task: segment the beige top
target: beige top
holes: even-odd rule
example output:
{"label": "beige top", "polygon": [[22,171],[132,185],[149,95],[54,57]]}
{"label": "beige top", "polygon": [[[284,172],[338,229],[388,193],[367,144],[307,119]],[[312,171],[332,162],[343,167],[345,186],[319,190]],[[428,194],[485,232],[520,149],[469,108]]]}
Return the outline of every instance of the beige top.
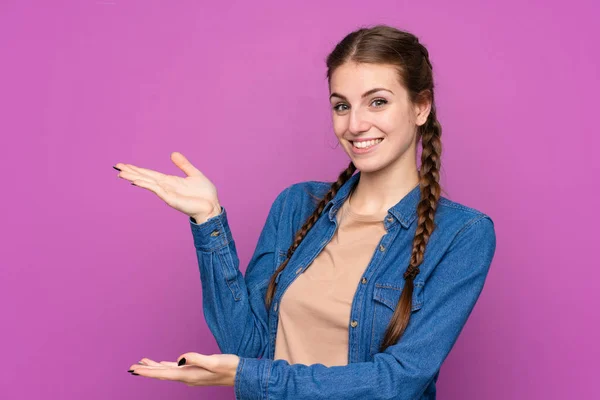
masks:
{"label": "beige top", "polygon": [[298,363],[308,365],[319,363],[329,366],[348,365],[348,332],[351,308],[354,295],[363,273],[368,265],[381,238],[386,232],[383,221],[388,211],[380,215],[364,215],[353,212],[348,199],[337,213],[338,227],[332,239],[304,272],[298,276],[286,290],[280,302],[278,323],[274,359],[285,359],[291,364]]}

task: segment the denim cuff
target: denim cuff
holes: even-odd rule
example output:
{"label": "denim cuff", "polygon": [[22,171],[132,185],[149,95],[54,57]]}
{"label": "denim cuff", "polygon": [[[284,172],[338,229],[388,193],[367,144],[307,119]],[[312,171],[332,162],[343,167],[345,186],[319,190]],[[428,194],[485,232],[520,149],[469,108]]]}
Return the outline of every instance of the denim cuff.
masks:
{"label": "denim cuff", "polygon": [[240,361],[237,368],[234,383],[235,400],[264,400],[268,398],[268,384],[273,360],[269,359],[247,358],[240,357]]}
{"label": "denim cuff", "polygon": [[221,213],[218,215],[210,218],[205,222],[198,224],[189,216],[189,221],[193,237],[195,248],[198,250],[211,252],[226,246],[233,240],[227,219],[227,214],[225,208],[221,205]]}

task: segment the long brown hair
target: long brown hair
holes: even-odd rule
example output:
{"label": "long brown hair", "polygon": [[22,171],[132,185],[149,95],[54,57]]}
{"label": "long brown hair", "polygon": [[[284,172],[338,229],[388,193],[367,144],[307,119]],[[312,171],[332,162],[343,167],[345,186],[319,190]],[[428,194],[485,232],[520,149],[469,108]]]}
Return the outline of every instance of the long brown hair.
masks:
{"label": "long brown hair", "polygon": [[[427,100],[431,101],[431,109],[426,122],[417,128],[417,140],[422,142],[421,167],[419,172],[421,197],[417,207],[418,220],[409,264],[404,274],[405,284],[400,298],[386,331],[380,350],[381,353],[389,346],[398,342],[410,320],[414,279],[419,273],[427,243],[435,227],[434,218],[441,191],[440,180],[441,137],[442,129],[437,119],[434,98],[434,87],[431,64],[428,51],[414,34],[384,25],[377,25],[370,28],[361,28],[345,36],[327,57],[327,78],[329,82],[334,71],[347,62],[394,65],[397,69],[399,81],[406,89],[413,104]],[[288,250],[286,259],[276,270],[270,279],[265,300],[266,305],[269,310],[275,291],[275,278],[285,267],[296,249],[317,220],[327,204],[357,169],[351,161],[317,205],[315,210],[298,231],[292,244]]]}

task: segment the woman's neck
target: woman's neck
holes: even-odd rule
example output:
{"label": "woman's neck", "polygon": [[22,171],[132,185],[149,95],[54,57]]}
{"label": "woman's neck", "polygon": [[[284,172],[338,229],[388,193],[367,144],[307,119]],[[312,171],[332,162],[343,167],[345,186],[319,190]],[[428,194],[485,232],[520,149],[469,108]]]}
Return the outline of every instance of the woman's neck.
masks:
{"label": "woman's neck", "polygon": [[396,204],[419,184],[419,172],[416,167],[408,169],[383,170],[371,173],[360,172],[360,178],[355,189],[351,194],[352,209],[359,214],[375,215],[383,213]]}

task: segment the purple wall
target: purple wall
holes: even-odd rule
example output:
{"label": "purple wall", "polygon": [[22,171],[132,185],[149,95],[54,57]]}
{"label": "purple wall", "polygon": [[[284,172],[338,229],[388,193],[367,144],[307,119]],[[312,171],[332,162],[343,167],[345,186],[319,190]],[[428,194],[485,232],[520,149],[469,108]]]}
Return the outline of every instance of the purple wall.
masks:
{"label": "purple wall", "polygon": [[232,387],[198,387],[131,376],[125,369],[143,357],[171,361],[187,350],[210,354],[219,352],[203,318],[199,275],[188,219],[147,191],[116,178],[115,162],[131,163],[173,174],[182,174],[169,160],[170,151],[181,151],[219,187],[221,203],[227,207],[244,271],[271,203],[284,186],[304,179],[331,180],[345,167],[347,158],[335,144],[327,98],[324,58],[338,40],[357,26],[382,22],[415,32],[429,48],[436,75],[439,117],[444,129],[443,184],[450,198],[486,212],[494,219],[499,243],[486,287],[465,329],[442,368],[439,384],[440,399],[559,399],[592,397],[599,346],[599,263],[591,254],[598,249],[599,138],[597,125],[598,47],[597,2],[482,2],[348,1],[327,3],[248,2],[66,1],[2,1],[0,5],[0,114],[2,185],[2,264],[0,270],[1,338],[0,397],[4,399],[162,399],[233,398]]}

